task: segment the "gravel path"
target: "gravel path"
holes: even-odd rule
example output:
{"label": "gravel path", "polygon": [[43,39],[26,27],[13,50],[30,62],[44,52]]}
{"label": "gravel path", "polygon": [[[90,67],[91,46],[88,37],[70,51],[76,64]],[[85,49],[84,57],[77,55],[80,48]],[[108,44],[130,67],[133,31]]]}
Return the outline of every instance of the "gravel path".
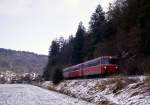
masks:
{"label": "gravel path", "polygon": [[43,89],[42,88],[30,85],[13,84],[1,84],[0,87],[0,105],[94,105],[89,103],[88,103],[84,101],[73,98],[62,94],[47,90]]}

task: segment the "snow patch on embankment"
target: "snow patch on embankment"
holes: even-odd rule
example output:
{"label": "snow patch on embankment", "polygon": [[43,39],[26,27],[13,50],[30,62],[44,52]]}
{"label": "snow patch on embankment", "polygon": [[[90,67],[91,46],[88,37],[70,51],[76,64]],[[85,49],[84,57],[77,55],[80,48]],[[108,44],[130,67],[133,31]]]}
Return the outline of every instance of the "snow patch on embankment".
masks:
{"label": "snow patch on embankment", "polygon": [[118,77],[114,78],[98,79],[77,80],[67,80],[62,82],[58,85],[56,86],[51,83],[53,82],[48,81],[43,83],[42,86],[51,90],[53,90],[78,98],[83,99],[90,102],[97,104],[104,105],[150,105],[150,77],[140,76],[136,77]]}

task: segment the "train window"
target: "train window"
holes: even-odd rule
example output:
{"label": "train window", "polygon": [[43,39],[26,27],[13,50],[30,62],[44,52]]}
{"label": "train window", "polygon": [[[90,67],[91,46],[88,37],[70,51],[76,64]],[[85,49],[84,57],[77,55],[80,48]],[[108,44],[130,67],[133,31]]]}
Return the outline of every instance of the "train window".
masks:
{"label": "train window", "polygon": [[83,64],[84,67],[88,67],[88,63],[87,62]]}
{"label": "train window", "polygon": [[116,59],[103,58],[101,60],[101,64],[117,64],[118,60]]}
{"label": "train window", "polygon": [[63,69],[63,71],[67,71],[71,69],[70,67],[68,68]]}
{"label": "train window", "polygon": [[75,65],[77,66],[72,67],[71,71],[72,69],[72,71],[77,70],[81,69],[80,68],[80,65]]}
{"label": "train window", "polygon": [[99,64],[99,60],[97,59],[98,60],[91,61],[84,64],[84,67],[90,67],[95,66]]}
{"label": "train window", "polygon": [[74,71],[75,69],[75,67],[73,67],[72,66],[71,71]]}
{"label": "train window", "polygon": [[107,58],[102,58],[101,60],[101,64],[109,64],[109,59]]}
{"label": "train window", "polygon": [[94,62],[93,60],[92,66],[95,66],[99,64],[99,60],[95,60]]}

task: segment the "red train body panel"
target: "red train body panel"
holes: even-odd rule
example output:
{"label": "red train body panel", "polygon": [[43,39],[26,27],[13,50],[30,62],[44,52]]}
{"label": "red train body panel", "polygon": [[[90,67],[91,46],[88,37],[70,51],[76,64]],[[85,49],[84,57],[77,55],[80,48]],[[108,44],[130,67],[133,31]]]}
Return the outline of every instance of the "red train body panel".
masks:
{"label": "red train body panel", "polygon": [[76,78],[90,76],[95,75],[99,75],[107,73],[110,74],[114,74],[119,72],[119,69],[117,63],[117,59],[116,57],[108,56],[102,56],[104,57],[100,57],[86,62],[73,66],[66,68],[63,70],[63,74],[65,78]]}

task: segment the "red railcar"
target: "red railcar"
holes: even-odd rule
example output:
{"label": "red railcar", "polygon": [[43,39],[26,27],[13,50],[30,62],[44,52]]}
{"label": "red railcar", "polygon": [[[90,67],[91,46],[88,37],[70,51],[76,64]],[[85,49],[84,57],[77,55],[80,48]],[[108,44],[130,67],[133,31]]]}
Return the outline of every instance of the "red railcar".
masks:
{"label": "red railcar", "polygon": [[118,62],[117,57],[111,56],[101,56],[103,57],[99,57],[95,59],[84,62],[80,64],[76,65],[63,69],[63,72],[64,78],[77,78],[90,76],[103,75],[107,73],[108,74],[114,74],[119,72],[119,69],[117,63]]}

